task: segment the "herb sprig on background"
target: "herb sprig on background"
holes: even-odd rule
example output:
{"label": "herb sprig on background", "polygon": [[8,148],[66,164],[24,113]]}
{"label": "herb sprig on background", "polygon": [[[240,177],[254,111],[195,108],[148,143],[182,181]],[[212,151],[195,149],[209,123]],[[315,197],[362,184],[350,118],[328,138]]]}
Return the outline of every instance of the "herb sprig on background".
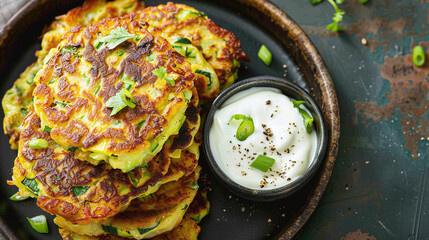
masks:
{"label": "herb sprig on background", "polygon": [[[334,8],[335,10],[334,17],[332,18],[333,22],[326,27],[327,30],[334,31],[342,31],[343,29],[344,28],[338,24],[343,20],[343,18],[344,14],[345,16],[345,11],[341,10],[338,6],[338,4],[341,4],[345,1],[343,0],[328,0]],[[322,2],[324,0],[309,0],[310,3],[314,5]],[[368,2],[368,0],[360,0],[358,1],[362,4],[364,4]]]}

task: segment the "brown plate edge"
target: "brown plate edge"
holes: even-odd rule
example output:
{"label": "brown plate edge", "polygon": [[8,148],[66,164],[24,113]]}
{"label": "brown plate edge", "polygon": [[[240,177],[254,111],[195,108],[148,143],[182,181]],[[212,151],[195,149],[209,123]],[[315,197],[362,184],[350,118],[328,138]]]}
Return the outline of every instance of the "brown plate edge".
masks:
{"label": "brown plate edge", "polygon": [[[316,100],[321,106],[329,133],[329,141],[326,154],[324,161],[315,177],[319,179],[317,186],[311,190],[304,206],[288,223],[275,238],[279,240],[292,239],[302,228],[310,218],[317,206],[326,188],[333,170],[335,161],[338,151],[340,132],[340,116],[337,98],[334,85],[327,69],[319,53],[309,38],[297,24],[284,12],[278,7],[272,3],[266,0],[235,0],[251,8],[246,8],[245,11],[252,16],[257,16],[263,19],[261,23],[269,26],[274,23],[276,27],[267,27],[271,30],[283,30],[272,32],[284,45],[287,49],[292,51],[291,55],[301,69],[312,90],[311,93]],[[7,58],[4,53],[3,49],[7,48],[16,36],[15,31],[37,16],[28,14],[41,6],[48,1],[40,0],[32,0],[24,5],[8,22],[0,33],[0,60],[0,69]],[[17,239],[7,225],[0,219],[0,239]],[[293,40],[294,44],[286,42],[287,38]],[[315,81],[308,81],[312,77]],[[320,91],[314,91],[317,87]]]}
{"label": "brown plate edge", "polygon": [[[319,172],[313,177],[318,179],[316,187],[311,189],[303,208],[295,215],[291,219],[275,238],[279,240],[293,239],[300,231],[310,218],[317,206],[327,186],[333,170],[338,151],[340,134],[340,113],[335,88],[331,77],[321,56],[309,38],[297,24],[282,10],[274,4],[267,0],[237,0],[247,6],[246,12],[253,16],[281,41],[301,70],[311,90],[311,94],[320,105],[325,118],[326,124],[328,131],[328,145],[324,161],[320,167]],[[286,41],[291,39],[293,43]]]}

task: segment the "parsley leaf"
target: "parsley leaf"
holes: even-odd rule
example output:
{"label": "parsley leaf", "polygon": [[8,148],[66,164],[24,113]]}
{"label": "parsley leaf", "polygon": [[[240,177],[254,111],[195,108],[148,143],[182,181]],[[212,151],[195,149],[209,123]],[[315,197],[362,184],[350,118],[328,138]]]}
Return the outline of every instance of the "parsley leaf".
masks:
{"label": "parsley leaf", "polygon": [[106,45],[109,49],[113,49],[125,41],[132,38],[136,37],[137,35],[130,34],[124,27],[118,27],[116,28],[110,32],[110,34],[100,39],[100,42],[107,43],[107,45]]}
{"label": "parsley leaf", "polygon": [[109,108],[113,108],[111,113],[110,116],[114,115],[127,106],[131,108],[135,108],[136,104],[135,105],[135,100],[129,91],[125,89],[121,89],[116,95],[112,97],[106,102],[106,106]]}
{"label": "parsley leaf", "polygon": [[[343,10],[339,9],[337,5],[334,1],[335,0],[328,0],[334,8],[336,12],[335,11],[334,16],[332,19],[334,22],[330,24],[326,27],[327,30],[336,31],[342,31],[343,29],[343,27],[339,26],[339,22],[343,20],[343,16],[345,13]],[[345,0],[337,0],[337,3],[341,3]]]}
{"label": "parsley leaf", "polygon": [[175,86],[175,82],[173,78],[168,76],[164,76],[166,75],[166,68],[162,66],[161,67],[152,71],[152,73],[158,77],[159,79],[163,79],[172,86]]}

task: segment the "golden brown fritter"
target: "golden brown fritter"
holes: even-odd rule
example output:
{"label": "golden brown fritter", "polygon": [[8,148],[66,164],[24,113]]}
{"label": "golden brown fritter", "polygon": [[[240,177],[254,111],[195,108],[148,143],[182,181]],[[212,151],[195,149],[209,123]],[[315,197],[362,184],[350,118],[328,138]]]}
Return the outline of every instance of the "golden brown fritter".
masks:
{"label": "golden brown fritter", "polygon": [[[19,187],[22,195],[28,195],[38,198],[37,204],[44,210],[52,214],[58,215],[74,223],[84,224],[99,221],[113,216],[126,209],[130,201],[138,197],[146,196],[157,191],[161,184],[174,181],[193,172],[198,163],[199,153],[198,143],[186,141],[189,137],[181,138],[174,136],[168,142],[160,153],[146,165],[137,168],[127,173],[123,173],[119,170],[112,169],[108,164],[102,163],[95,165],[75,159],[73,149],[65,150],[51,139],[46,129],[42,129],[39,118],[32,110],[25,119],[21,135],[18,154],[13,171],[13,183]],[[198,126],[199,119],[194,117],[194,113],[188,113],[189,118],[182,128],[182,135],[189,134],[195,134],[190,130]],[[48,147],[37,149],[30,147],[32,141],[42,139],[48,143]],[[173,143],[177,145],[175,150],[181,149],[180,157],[173,158],[168,155],[172,152]],[[195,119],[198,121],[193,123],[191,119]],[[183,145],[179,143],[184,139]]]}
{"label": "golden brown fritter", "polygon": [[35,86],[34,82],[34,78],[43,65],[44,59],[51,49],[56,47],[60,42],[62,37],[68,30],[76,25],[86,26],[90,23],[99,21],[105,18],[119,17],[144,8],[144,3],[136,0],[120,0],[107,2],[103,0],[88,0],[84,2],[83,6],[77,7],[71,10],[65,15],[57,16],[53,22],[46,28],[42,38],[42,49],[35,54],[38,58],[36,62],[26,68],[26,69],[15,82],[13,87],[7,91],[2,101],[2,105],[5,115],[3,122],[4,132],[10,136],[11,149],[17,149],[18,145],[19,135],[21,131],[20,127],[24,119],[28,112],[28,108],[32,105],[32,94]]}
{"label": "golden brown fritter", "polygon": [[51,137],[64,148],[75,147],[81,154],[77,155],[80,159],[96,164],[101,160],[107,162],[114,168],[127,172],[140,165],[144,165],[159,152],[167,139],[178,130],[183,122],[187,104],[192,95],[194,75],[189,64],[184,57],[177,53],[165,39],[161,37],[159,30],[154,29],[149,32],[147,24],[131,20],[130,17],[105,19],[96,25],[92,24],[85,28],[76,26],[65,34],[60,45],[47,56],[47,62],[35,78],[36,87],[33,94],[35,110],[42,120],[42,126],[51,128]]}

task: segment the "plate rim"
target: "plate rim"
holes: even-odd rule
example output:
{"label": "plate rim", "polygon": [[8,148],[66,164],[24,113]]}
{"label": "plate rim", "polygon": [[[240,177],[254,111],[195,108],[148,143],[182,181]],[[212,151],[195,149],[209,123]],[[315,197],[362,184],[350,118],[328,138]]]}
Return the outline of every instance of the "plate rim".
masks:
{"label": "plate rim", "polygon": [[[329,141],[324,161],[320,167],[318,173],[312,178],[318,178],[316,187],[311,188],[309,196],[301,209],[289,221],[276,236],[275,239],[282,240],[291,239],[297,236],[311,217],[320,201],[332,174],[334,165],[338,152],[340,133],[340,115],[338,102],[334,84],[326,66],[321,56],[316,48],[304,31],[300,28],[298,24],[281,9],[273,3],[267,0],[234,0],[233,2],[248,6],[269,18],[271,22],[285,31],[295,42],[300,50],[308,65],[311,66],[315,82],[319,85],[321,92],[323,104],[320,106],[324,115],[329,135],[328,136]],[[9,42],[15,38],[16,33],[11,32],[25,23],[25,16],[29,16],[36,8],[42,6],[49,1],[43,0],[30,0],[19,9],[9,20],[0,32],[0,51],[7,47]],[[10,239],[17,239],[13,232],[4,221],[0,218],[0,239],[6,236]],[[0,60],[0,69],[3,69],[4,58]],[[80,2],[75,0],[69,2]],[[246,8],[245,11],[250,10]]]}

